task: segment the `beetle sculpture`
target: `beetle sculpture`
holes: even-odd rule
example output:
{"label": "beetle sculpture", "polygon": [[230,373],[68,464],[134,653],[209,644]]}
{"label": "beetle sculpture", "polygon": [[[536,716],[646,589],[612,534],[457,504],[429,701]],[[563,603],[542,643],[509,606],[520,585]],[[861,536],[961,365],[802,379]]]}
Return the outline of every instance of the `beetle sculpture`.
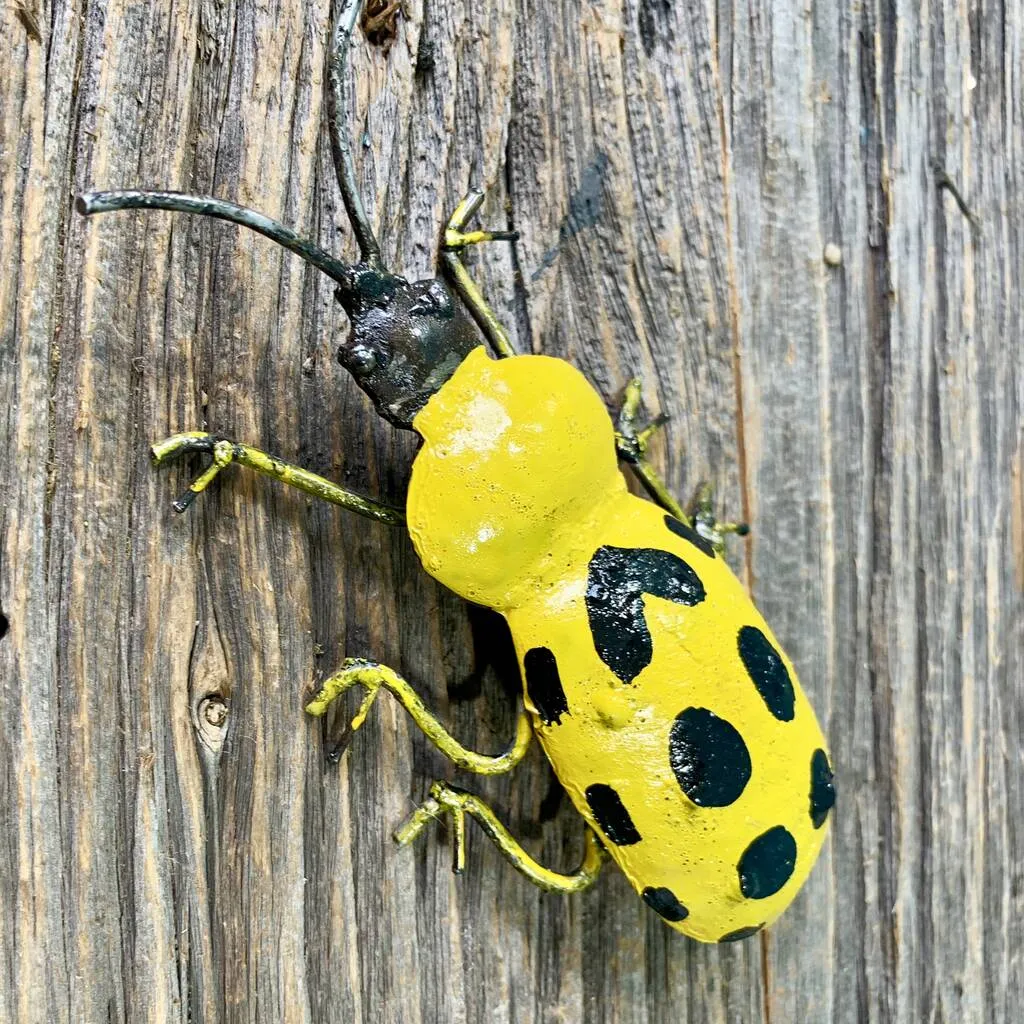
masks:
{"label": "beetle sculpture", "polygon": [[[342,0],[332,28],[328,73],[328,126],[340,189],[360,250],[360,261],[348,266],[268,217],[216,199],[152,191],[92,192],[77,198],[82,214],[141,207],[204,214],[251,227],[297,253],[334,279],[352,329],[337,356],[387,421],[421,435],[404,511],[371,500],[244,444],[205,433],[178,434],[153,446],[157,464],[196,451],[213,459],[175,506],[180,512],[230,463],[240,463],[370,518],[407,526],[425,571],[463,597],[497,610],[510,625],[525,686],[512,747],[495,757],[464,748],[427,709],[413,688],[392,670],[370,660],[347,660],[306,708],[320,716],[337,696],[357,685],[366,691],[351,728],[359,729],[381,689],[391,691],[434,745],[458,767],[481,775],[505,772],[516,766],[536,734],[567,794],[586,822],[585,856],[577,872],[563,875],[536,863],[478,797],[440,781],[394,837],[407,845],[435,818],[451,818],[457,872],[464,868],[465,818],[471,816],[519,872],[546,890],[571,893],[591,885],[609,853],[648,905],[674,928],[702,941],[732,941],[755,933],[790,904],[817,858],[835,796],[822,733],[788,659],[722,556],[723,534],[742,528],[714,522],[706,492],[687,516],[644,457],[648,438],[658,423],[638,430],[639,383],[629,385],[616,426],[585,377],[565,361],[541,355],[514,355],[507,334],[470,278],[459,255],[466,246],[514,234],[466,230],[483,196],[471,191],[448,222],[441,256],[460,297],[497,353],[493,359],[443,279],[410,282],[386,270],[357,191],[350,135],[342,113],[348,108],[346,65],[361,0]],[[632,465],[653,501],[632,495],[619,468],[618,458]]]}

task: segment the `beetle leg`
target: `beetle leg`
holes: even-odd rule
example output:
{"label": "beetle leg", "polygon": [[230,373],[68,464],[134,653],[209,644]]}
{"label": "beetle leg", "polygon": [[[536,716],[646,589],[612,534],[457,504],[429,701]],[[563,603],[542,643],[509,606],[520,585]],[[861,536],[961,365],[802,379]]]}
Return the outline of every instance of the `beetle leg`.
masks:
{"label": "beetle leg", "polygon": [[474,217],[483,201],[484,193],[478,189],[471,189],[455,209],[446,226],[441,258],[465,304],[500,358],[515,355],[507,332],[469,274],[461,259],[461,251],[469,245],[492,240],[514,241],[518,239],[518,231],[481,231],[467,232],[463,230],[469,221]]}
{"label": "beetle leg", "polygon": [[707,483],[700,484],[690,504],[685,511],[670,493],[664,482],[651,465],[646,456],[648,443],[652,435],[667,422],[668,417],[661,413],[641,429],[637,425],[640,410],[642,387],[639,379],[633,378],[626,387],[616,424],[616,447],[619,458],[628,463],[653,500],[666,511],[694,529],[720,552],[724,549],[724,538],[727,533],[745,537],[750,532],[748,524],[740,522],[717,522],[712,509],[712,487]]}
{"label": "beetle leg", "polygon": [[654,433],[668,421],[667,415],[661,413],[641,429],[637,425],[641,401],[641,381],[635,377],[627,384],[616,424],[616,447],[619,458],[628,463],[654,502],[680,520],[691,526],[690,519],[676,500],[670,493],[665,483],[647,459],[647,446]]}
{"label": "beetle leg", "polygon": [[690,519],[695,530],[719,551],[724,550],[725,535],[732,534],[743,537],[750,533],[750,526],[743,522],[720,522],[716,519],[712,509],[713,488],[709,482],[701,482],[689,506]]}
{"label": "beetle leg", "polygon": [[226,466],[237,463],[279,480],[304,492],[372,519],[394,525],[404,524],[406,518],[402,510],[359,495],[305,469],[285,462],[258,449],[203,432],[190,432],[173,435],[153,445],[150,452],[156,466],[189,453],[204,453],[213,457],[210,466],[196,477],[182,497],[172,503],[177,512],[184,512]]}
{"label": "beetle leg", "polygon": [[520,707],[514,741],[504,754],[490,756],[471,751],[459,743],[427,708],[411,685],[387,666],[363,659],[347,659],[340,670],[324,682],[316,695],[306,706],[306,711],[319,718],[338,696],[355,686],[363,686],[367,692],[359,711],[351,723],[353,732],[361,726],[380,688],[390,691],[410,715],[419,728],[435,747],[458,767],[478,774],[491,775],[507,772],[522,759],[530,743],[533,733],[530,715]]}
{"label": "beetle leg", "polygon": [[486,804],[478,797],[438,780],[431,788],[429,797],[393,835],[400,845],[408,845],[424,830],[431,820],[450,815],[453,827],[453,872],[462,874],[465,864],[465,815],[473,817],[507,860],[524,876],[544,891],[568,894],[581,891],[594,883],[608,855],[593,831],[586,828],[584,857],[578,870],[571,874],[563,874],[542,866],[528,854]]}

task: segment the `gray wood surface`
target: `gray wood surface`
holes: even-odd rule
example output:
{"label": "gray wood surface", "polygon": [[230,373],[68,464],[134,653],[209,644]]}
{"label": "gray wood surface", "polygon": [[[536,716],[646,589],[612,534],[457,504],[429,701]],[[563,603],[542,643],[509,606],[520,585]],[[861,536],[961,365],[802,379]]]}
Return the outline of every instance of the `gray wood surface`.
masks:
{"label": "gray wood surface", "polygon": [[[70,199],[82,187],[144,185],[207,192],[261,208],[348,257],[354,252],[321,134],[327,4],[25,0],[4,5],[0,118],[0,1019],[11,1021],[1013,1022],[1024,1002],[1024,606],[1024,373],[1021,368],[1024,15],[1020,3],[854,0],[410,0],[390,50],[360,42],[353,54],[361,180],[390,265],[413,276],[430,273],[442,218],[471,180],[489,187],[485,221],[521,231],[519,246],[491,245],[473,266],[522,348],[562,355],[583,368],[611,403],[631,374],[643,377],[650,407],[673,415],[655,454],[677,493],[714,479],[721,507],[752,519],[753,538],[734,547],[735,562],[793,658],[830,737],[840,796],[830,841],[803,895],[763,938],[704,948],[664,928],[613,870],[580,898],[538,894],[473,831],[466,876],[454,879],[440,829],[412,850],[397,850],[389,835],[436,777],[457,777],[385,699],[336,767],[324,755],[343,738],[342,715],[325,728],[301,712],[312,683],[348,655],[375,655],[409,676],[466,742],[496,751],[510,736],[515,682],[502,629],[439,588],[420,568],[407,538],[236,471],[180,518],[168,505],[189,479],[186,467],[151,472],[146,443],[176,430],[207,427],[265,447],[369,493],[400,501],[415,442],[380,423],[332,358],[346,324],[326,279],[266,241],[225,225],[160,214],[78,219]],[[567,868],[580,853],[580,826],[537,751],[507,780],[457,779],[487,797],[540,859]],[[932,164],[957,185],[978,220],[973,228]]]}

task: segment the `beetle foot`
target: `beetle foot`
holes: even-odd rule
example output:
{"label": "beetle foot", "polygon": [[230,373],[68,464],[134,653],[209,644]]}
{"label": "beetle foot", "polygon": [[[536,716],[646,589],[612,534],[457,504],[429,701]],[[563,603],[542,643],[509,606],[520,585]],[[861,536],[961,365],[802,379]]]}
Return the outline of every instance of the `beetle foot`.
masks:
{"label": "beetle foot", "polygon": [[198,494],[202,493],[221,471],[235,460],[237,445],[222,437],[202,432],[187,432],[173,435],[152,445],[150,450],[153,464],[157,466],[190,453],[201,453],[210,455],[212,460],[209,466],[193,480],[188,489],[181,497],[171,503],[176,512],[183,513],[192,503]]}
{"label": "beetle foot", "polygon": [[545,867],[536,861],[511,834],[486,803],[471,793],[439,781],[432,785],[429,796],[393,835],[400,845],[408,845],[417,838],[431,821],[450,815],[454,850],[453,872],[461,874],[465,864],[465,825],[467,816],[474,818],[507,861],[525,877],[544,891],[565,893],[578,892],[588,887],[596,879],[607,854],[594,832],[586,829],[586,848],[581,866],[572,874],[564,874]]}
{"label": "beetle foot", "polygon": [[315,717],[320,717],[325,714],[331,703],[354,686],[363,686],[366,692],[359,708],[349,725],[350,734],[356,732],[363,724],[378,694],[383,681],[379,665],[364,659],[349,658],[344,661],[340,670],[324,681],[317,693],[305,708],[306,712]]}
{"label": "beetle foot", "polygon": [[497,230],[483,230],[464,232],[446,229],[444,239],[444,248],[449,251],[458,252],[471,245],[489,241],[508,241],[513,242],[519,240],[519,231]]}
{"label": "beetle foot", "polygon": [[620,459],[636,466],[645,458],[650,438],[669,421],[667,414],[661,413],[643,427],[638,429],[637,422],[641,405],[642,387],[640,378],[633,378],[626,386],[621,407],[616,422],[616,446]]}
{"label": "beetle foot", "polygon": [[750,532],[749,524],[742,522],[718,522],[712,509],[713,487],[709,482],[702,482],[699,486],[688,508],[689,517],[695,530],[720,553],[724,551],[726,535],[747,536]]}
{"label": "beetle foot", "polygon": [[472,795],[439,780],[432,785],[429,796],[393,834],[395,841],[402,846],[409,845],[419,836],[431,821],[441,819],[448,814],[451,818],[453,845],[453,873],[462,874],[465,866],[465,828],[466,804],[473,800]]}
{"label": "beetle foot", "polygon": [[484,192],[476,188],[471,188],[451,216],[446,226],[443,247],[446,251],[459,252],[471,245],[489,241],[518,241],[519,231],[498,230],[486,231],[464,231],[465,226],[477,213],[483,201]]}

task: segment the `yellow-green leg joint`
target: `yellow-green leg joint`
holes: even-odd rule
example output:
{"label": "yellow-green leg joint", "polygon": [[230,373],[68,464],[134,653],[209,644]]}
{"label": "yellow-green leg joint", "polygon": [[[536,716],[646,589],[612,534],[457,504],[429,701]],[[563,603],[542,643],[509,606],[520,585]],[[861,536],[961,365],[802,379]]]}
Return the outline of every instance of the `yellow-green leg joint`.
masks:
{"label": "yellow-green leg joint", "polygon": [[425,705],[410,684],[387,666],[361,659],[347,659],[339,671],[326,680],[315,697],[306,705],[306,711],[316,717],[321,717],[336,698],[355,686],[363,686],[367,691],[350,727],[354,733],[362,725],[380,689],[388,690],[398,700],[430,742],[456,766],[477,774],[490,775],[507,772],[521,761],[529,746],[533,733],[530,715],[520,707],[513,744],[503,754],[490,756],[471,751],[458,742]]}
{"label": "yellow-green leg joint", "polygon": [[619,458],[628,463],[651,497],[657,504],[682,522],[690,526],[718,552],[724,551],[725,535],[747,536],[750,526],[741,522],[717,522],[712,509],[712,487],[704,482],[698,487],[695,497],[686,510],[678,503],[646,458],[647,447],[653,434],[667,422],[667,416],[660,414],[642,428],[638,428],[642,394],[641,382],[635,378],[627,384],[616,425],[616,447]]}
{"label": "yellow-green leg joint", "polygon": [[156,466],[190,453],[200,453],[212,456],[211,465],[195,479],[183,496],[172,503],[175,511],[184,512],[225,467],[234,463],[248,467],[298,489],[312,496],[340,506],[368,518],[394,525],[404,524],[406,518],[402,510],[349,491],[318,475],[246,445],[202,432],[188,432],[174,435],[154,444],[150,450]]}
{"label": "yellow-green leg joint", "polygon": [[450,274],[461,297],[496,352],[500,357],[507,357],[515,354],[507,332],[462,263],[460,254],[467,246],[487,241],[499,240],[516,241],[519,233],[510,231],[482,231],[464,232],[464,227],[474,217],[483,201],[484,193],[478,189],[471,189],[456,208],[449,220],[445,230],[442,260]]}
{"label": "yellow-green leg joint", "polygon": [[545,891],[569,894],[578,892],[590,886],[596,879],[608,855],[591,829],[586,829],[584,857],[580,866],[573,874],[563,874],[544,867],[531,857],[514,838],[486,804],[476,796],[439,781],[432,786],[429,797],[393,835],[400,845],[408,845],[416,839],[432,820],[449,816],[452,824],[453,842],[453,871],[461,874],[465,865],[465,819],[467,815],[473,817],[506,859],[525,877]]}
{"label": "yellow-green leg joint", "polygon": [[724,550],[726,535],[747,536],[750,532],[750,526],[743,522],[720,522],[716,519],[712,509],[713,501],[713,489],[710,483],[702,482],[698,487],[694,497],[689,506],[690,517],[693,528],[719,552]]}
{"label": "yellow-green leg joint", "polygon": [[641,429],[637,425],[641,402],[642,388],[640,380],[635,378],[627,384],[616,425],[616,447],[619,458],[628,463],[652,499],[665,510],[688,525],[692,525],[689,518],[645,456],[651,438],[667,421],[668,417],[661,413]]}

